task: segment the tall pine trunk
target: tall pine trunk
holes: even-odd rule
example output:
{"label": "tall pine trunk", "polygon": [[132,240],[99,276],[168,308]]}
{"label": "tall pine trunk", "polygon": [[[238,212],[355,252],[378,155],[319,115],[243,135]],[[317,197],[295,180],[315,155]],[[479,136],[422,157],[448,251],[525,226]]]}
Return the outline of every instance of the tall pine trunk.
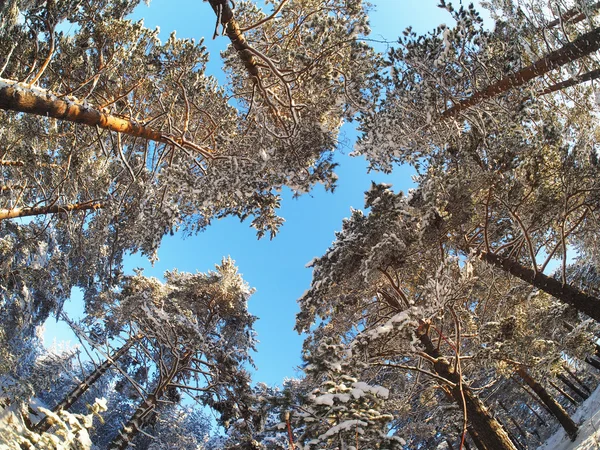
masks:
{"label": "tall pine trunk", "polygon": [[100,201],[92,201],[88,202],[60,205],[33,207],[5,209],[0,209],[0,220],[31,216],[44,215],[66,212],[92,210],[96,210],[104,207],[104,203]]}
{"label": "tall pine trunk", "polygon": [[212,157],[209,150],[179,137],[167,134],[129,118],[125,118],[109,114],[86,104],[74,98],[61,96],[42,88],[25,85],[16,81],[0,78],[0,109],[45,116],[64,121],[71,122],[104,129],[165,144],[177,145],[194,150],[205,157]]}
{"label": "tall pine trunk", "polygon": [[567,364],[564,364],[563,367],[565,370],[576,382],[588,395],[592,392],[591,390],[577,375]]}
{"label": "tall pine trunk", "polygon": [[482,251],[479,254],[482,260],[528,283],[534,287],[551,295],[561,301],[572,306],[600,323],[600,299],[591,295],[587,294],[572,286],[561,282],[544,274],[522,265],[516,261],[512,259],[502,257],[493,253]]}
{"label": "tall pine trunk", "polygon": [[578,427],[568,414],[562,407],[547,391],[543,386],[533,379],[523,367],[518,367],[516,371],[517,373],[522,379],[538,396],[549,410],[559,422],[572,441],[576,439],[578,431]]}
{"label": "tall pine trunk", "polygon": [[213,10],[217,16],[218,21],[224,28],[225,34],[227,35],[249,74],[253,77],[259,78],[259,71],[257,61],[249,47],[247,41],[242,32],[234,16],[233,11],[230,5],[230,0],[208,0]]}
{"label": "tall pine trunk", "polygon": [[125,450],[133,440],[139,431],[143,429],[153,412],[157,409],[159,401],[175,378],[184,373],[187,369],[192,356],[192,352],[188,352],[183,358],[176,357],[172,367],[167,374],[161,377],[155,389],[139,406],[133,415],[129,420],[122,428],[117,436],[108,446],[109,450]]}
{"label": "tall pine trunk", "polygon": [[164,142],[164,136],[159,131],[130,120],[103,112],[76,100],[58,96],[51,92],[40,88],[24,85],[15,81],[0,78],[0,108],[19,112],[45,116],[57,119],[101,128],[155,141]]}
{"label": "tall pine trunk", "polygon": [[557,374],[557,378],[560,380],[574,392],[580,397],[584,400],[586,400],[589,398],[589,394],[588,394],[578,387],[562,374]]}
{"label": "tall pine trunk", "polygon": [[524,68],[500,80],[477,92],[448,109],[441,114],[442,119],[452,117],[465,110],[487,99],[495,97],[513,88],[521,86],[529,81],[571,62],[588,55],[600,49],[600,27],[589,32],[566,44],[559,49],[550,53],[543,58]]}
{"label": "tall pine trunk", "polygon": [[[455,402],[462,408],[464,395],[464,403],[466,407],[469,431],[474,441],[480,450],[516,450],[515,446],[509,437],[507,433],[500,424],[489,412],[487,408],[474,392],[465,384],[458,373],[454,371],[450,364],[443,358],[437,348],[433,344],[426,330],[418,329],[418,336],[428,355],[436,360],[434,364],[434,370],[438,375],[454,384],[449,390]],[[483,448],[479,447],[481,445],[485,446]]]}
{"label": "tall pine trunk", "polygon": [[[131,337],[124,345],[115,352],[91,373],[77,386],[59,403],[52,409],[52,412],[58,413],[69,408],[103,375],[115,364],[117,360],[129,350],[139,338],[137,337]],[[34,430],[39,433],[46,432],[53,425],[47,416],[34,426]]]}

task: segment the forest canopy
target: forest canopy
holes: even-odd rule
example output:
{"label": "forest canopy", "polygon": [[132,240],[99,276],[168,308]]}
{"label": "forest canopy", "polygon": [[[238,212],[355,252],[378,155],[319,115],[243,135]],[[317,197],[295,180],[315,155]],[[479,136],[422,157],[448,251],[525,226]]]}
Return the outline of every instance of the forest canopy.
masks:
{"label": "forest canopy", "polygon": [[[490,0],[477,5],[438,3],[449,20],[424,34],[407,27],[384,52],[370,33],[371,5],[361,0],[203,0],[202,5],[215,24],[201,33],[228,42],[219,76],[208,73],[207,64],[215,59],[201,40],[167,36],[131,18],[140,1],[108,0],[6,0],[0,6],[0,448],[13,449],[439,449],[520,450],[539,445],[560,428],[574,442],[581,430],[572,415],[600,383],[600,147],[598,65],[600,4],[589,0]],[[251,378],[258,340],[248,303],[255,292],[227,255],[209,271],[189,273],[172,266],[160,279],[126,267],[127,258],[137,254],[155,263],[164,237],[177,234],[193,239],[220,219],[233,216],[255,228],[257,237],[276,239],[283,226],[282,189],[301,197],[322,186],[334,200],[343,123],[355,122],[358,136],[351,155],[368,160],[368,170],[388,174],[410,167],[415,187],[407,192],[376,181],[364,195],[364,209],[352,209],[329,247],[309,263],[313,280],[299,299],[295,330],[303,336],[302,375],[275,386]],[[82,345],[59,352],[45,346],[40,331],[50,317],[67,322]],[[83,318],[73,321],[64,305],[76,290],[82,293]]]}

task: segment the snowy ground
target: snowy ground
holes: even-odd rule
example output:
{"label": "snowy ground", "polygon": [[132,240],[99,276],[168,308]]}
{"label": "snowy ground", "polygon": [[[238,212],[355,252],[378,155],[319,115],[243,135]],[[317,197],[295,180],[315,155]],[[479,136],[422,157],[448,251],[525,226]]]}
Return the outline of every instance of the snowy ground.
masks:
{"label": "snowy ground", "polygon": [[578,436],[575,442],[571,442],[562,428],[547,440],[545,444],[539,447],[538,450],[600,450],[600,386],[592,394],[579,408],[573,416],[573,420],[581,427]]}

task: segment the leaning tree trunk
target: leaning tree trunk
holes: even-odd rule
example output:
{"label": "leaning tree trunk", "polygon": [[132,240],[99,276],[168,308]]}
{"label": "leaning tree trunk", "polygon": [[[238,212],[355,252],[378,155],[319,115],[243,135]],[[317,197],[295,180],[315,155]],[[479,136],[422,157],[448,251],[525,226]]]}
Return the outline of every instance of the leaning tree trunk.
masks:
{"label": "leaning tree trunk", "polygon": [[[77,386],[59,403],[52,409],[53,414],[69,408],[103,375],[115,364],[117,360],[129,350],[139,338],[137,337],[131,337],[124,345],[111,355],[99,366],[91,373]],[[46,432],[53,425],[47,416],[34,426],[34,431],[41,433]]]}
{"label": "leaning tree trunk", "polygon": [[569,402],[574,406],[577,407],[578,403],[575,399],[559,386],[554,383],[555,382],[549,381],[549,384],[554,388]]}
{"label": "leaning tree trunk", "polygon": [[551,295],[561,301],[572,306],[600,323],[600,299],[591,295],[587,294],[572,286],[561,282],[542,273],[522,265],[513,259],[505,258],[495,254],[483,251],[479,251],[479,256],[486,262],[528,283],[534,287]]}
{"label": "leaning tree trunk", "polygon": [[448,109],[441,114],[441,118],[443,119],[455,116],[459,113],[487,99],[495,97],[513,88],[521,86],[531,80],[547,73],[553,70],[590,54],[600,49],[600,27],[589,32],[568,43],[561,48],[548,54],[543,58],[509,76],[505,77],[483,89],[477,92]]}
{"label": "leaning tree trunk", "polygon": [[568,387],[580,397],[584,400],[586,400],[589,398],[589,394],[588,394],[578,387],[562,374],[557,374],[557,378],[560,380]]}
{"label": "leaning tree trunk", "polygon": [[20,208],[0,209],[0,220],[31,216],[44,215],[59,213],[65,213],[75,211],[96,210],[104,207],[106,205],[101,201],[89,201],[89,202],[59,205]]}
{"label": "leaning tree trunk", "polygon": [[529,410],[535,415],[540,422],[541,427],[542,426],[546,426],[547,428],[547,424],[546,422],[542,417],[529,403],[525,402],[524,403]]}
{"label": "leaning tree trunk", "polygon": [[592,391],[591,390],[577,375],[567,364],[563,364],[563,367],[568,374],[575,380],[578,385],[582,387],[585,392],[589,395]]}
{"label": "leaning tree trunk", "polygon": [[523,439],[525,444],[526,444],[527,440],[527,434],[526,432],[521,426],[514,418],[507,407],[500,401],[498,401],[499,406],[506,412],[508,418],[515,427],[519,432]]}
{"label": "leaning tree trunk", "polygon": [[233,11],[230,5],[230,0],[208,0],[217,17],[217,25],[223,25],[226,36],[227,35],[249,74],[253,77],[259,78],[259,71],[257,62],[234,16]]}
{"label": "leaning tree trunk", "polygon": [[117,436],[108,447],[109,450],[123,450],[127,448],[139,431],[143,429],[149,418],[158,406],[159,401],[175,378],[186,371],[192,356],[192,352],[188,352],[183,358],[176,357],[172,367],[169,372],[162,377],[154,391],[141,403],[136,411],[126,424],[122,427]]}
{"label": "leaning tree trunk", "polygon": [[569,87],[584,83],[585,82],[594,80],[600,77],[600,68],[581,75],[576,76],[567,80],[554,84],[538,92],[537,95],[541,96],[558,91],[565,89]]}
{"label": "leaning tree trunk", "polygon": [[89,126],[96,127],[162,143],[179,145],[196,151],[206,157],[211,156],[208,150],[180,137],[163,133],[156,129],[133,120],[109,114],[88,105],[75,98],[61,96],[45,89],[20,83],[16,81],[0,78],[0,109],[45,116],[69,122],[78,123]]}
{"label": "leaning tree trunk", "polygon": [[[428,355],[437,361],[433,364],[435,371],[438,375],[454,384],[449,390],[455,402],[462,408],[463,406],[463,395],[466,408],[469,427],[469,431],[476,445],[482,450],[516,450],[515,446],[504,429],[490,413],[484,404],[478,397],[463,381],[460,376],[441,355],[437,348],[432,342],[426,330],[420,329],[417,332],[418,336]],[[478,442],[484,444],[483,448],[479,447]]]}
{"label": "leaning tree trunk", "polygon": [[103,112],[74,99],[58,96],[51,92],[41,88],[22,84],[16,81],[0,78],[0,108],[2,109],[45,116],[67,121],[101,128],[151,140],[163,142],[163,135],[158,131],[130,120]]}
{"label": "leaning tree trunk", "polygon": [[585,362],[589,364],[591,366],[600,371],[600,361],[588,355],[585,358]]}
{"label": "leaning tree trunk", "polygon": [[519,450],[526,450],[525,446],[523,444],[520,440],[510,429],[500,418],[497,418],[498,423],[502,426],[513,443]]}
{"label": "leaning tree trunk", "polygon": [[578,431],[578,427],[561,405],[551,396],[543,386],[533,379],[523,367],[518,367],[516,371],[517,373],[523,380],[538,396],[549,410],[559,422],[572,441],[576,439]]}

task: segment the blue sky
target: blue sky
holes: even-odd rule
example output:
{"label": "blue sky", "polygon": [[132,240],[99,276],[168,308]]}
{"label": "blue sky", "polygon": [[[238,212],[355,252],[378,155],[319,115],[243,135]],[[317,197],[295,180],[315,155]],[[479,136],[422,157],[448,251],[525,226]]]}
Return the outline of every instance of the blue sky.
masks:
{"label": "blue sky", "polygon": [[[267,239],[257,240],[255,230],[233,218],[218,220],[204,233],[185,239],[178,235],[165,237],[159,252],[159,260],[153,267],[143,258],[136,256],[128,258],[126,268],[129,273],[134,267],[145,267],[145,274],[161,278],[164,271],[174,269],[191,272],[211,270],[225,256],[231,256],[236,262],[245,280],[257,290],[249,303],[249,311],[260,318],[255,325],[260,343],[254,359],[258,369],[253,380],[279,385],[284,378],[301,375],[296,369],[300,362],[302,339],[293,329],[298,308],[296,301],[310,285],[312,270],[305,268],[306,263],[316,256],[322,255],[333,241],[335,231],[341,228],[342,218],[349,216],[351,207],[361,209],[364,205],[364,193],[372,181],[392,183],[395,190],[406,190],[412,186],[411,169],[400,167],[390,176],[367,172],[365,159],[348,157],[356,137],[354,128],[345,124],[337,158],[339,183],[335,193],[327,193],[320,187],[310,194],[294,200],[288,192],[284,192],[280,214],[286,221],[278,236],[271,241]],[[211,40],[216,19],[208,3],[197,0],[179,0],[175,3],[167,0],[153,0],[149,7],[142,4],[135,12],[134,18],[144,18],[146,26],[153,28],[159,25],[163,41],[175,29],[177,36],[198,39],[206,35],[205,44],[212,55],[207,71],[224,82],[219,53],[229,42],[225,36]],[[409,24],[418,32],[424,32],[450,20],[449,15],[437,7],[437,0],[374,0],[375,9],[371,15],[372,39],[394,41]],[[50,319],[46,324],[45,341],[69,339],[75,343],[65,324]],[[82,313],[81,298],[76,295],[64,307],[73,318]],[[377,50],[385,51],[385,44],[377,44]]]}

